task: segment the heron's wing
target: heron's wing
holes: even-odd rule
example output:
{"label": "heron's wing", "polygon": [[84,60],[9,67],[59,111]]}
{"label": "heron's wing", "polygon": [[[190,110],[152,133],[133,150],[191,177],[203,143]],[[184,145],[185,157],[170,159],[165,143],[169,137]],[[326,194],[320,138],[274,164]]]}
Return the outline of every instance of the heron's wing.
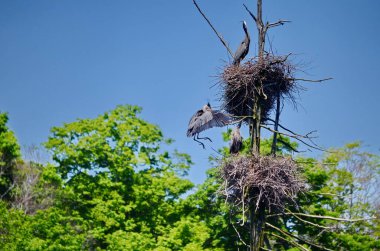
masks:
{"label": "heron's wing", "polygon": [[214,127],[221,127],[225,126],[231,122],[231,117],[219,111],[207,111],[200,117],[199,122],[200,124],[198,128],[197,132],[200,132],[208,129]]}
{"label": "heron's wing", "polygon": [[199,118],[204,114],[203,110],[198,110],[191,118],[188,125],[187,136],[188,137],[193,136],[196,132],[194,130],[199,122]]}
{"label": "heron's wing", "polygon": [[189,122],[189,127],[193,124],[194,124],[195,121],[204,113],[203,110],[198,110],[191,118]]}

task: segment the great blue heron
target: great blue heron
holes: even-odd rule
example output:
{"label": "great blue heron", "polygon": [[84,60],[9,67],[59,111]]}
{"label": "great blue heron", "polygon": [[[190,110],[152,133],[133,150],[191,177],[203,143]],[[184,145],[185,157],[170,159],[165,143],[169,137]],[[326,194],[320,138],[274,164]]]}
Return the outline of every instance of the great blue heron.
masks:
{"label": "great blue heron", "polygon": [[250,40],[250,36],[248,32],[247,25],[245,21],[243,21],[243,27],[245,34],[246,35],[244,39],[241,43],[239,47],[235,53],[234,58],[233,65],[239,65],[240,63],[245,57],[248,54],[249,50]]}
{"label": "great blue heron", "polygon": [[197,111],[191,118],[189,122],[187,133],[187,137],[193,137],[194,141],[196,141],[205,148],[204,144],[197,139],[206,139],[212,142],[210,138],[206,137],[199,137],[199,133],[210,128],[215,127],[222,127],[227,125],[231,122],[231,118],[227,115],[220,111],[216,110],[212,110],[209,102],[206,106],[205,104],[202,109]]}
{"label": "great blue heron", "polygon": [[230,154],[235,154],[240,153],[238,152],[242,149],[243,143],[243,139],[240,133],[241,121],[237,126],[231,133],[230,151]]}

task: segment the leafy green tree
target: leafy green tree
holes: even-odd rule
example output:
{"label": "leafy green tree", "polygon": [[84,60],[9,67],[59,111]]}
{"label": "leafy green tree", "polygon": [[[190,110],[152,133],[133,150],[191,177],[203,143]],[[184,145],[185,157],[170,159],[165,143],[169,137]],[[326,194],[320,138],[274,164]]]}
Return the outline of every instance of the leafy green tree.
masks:
{"label": "leafy green tree", "polygon": [[[189,156],[175,151],[171,153],[163,150],[164,146],[171,141],[164,138],[159,128],[139,118],[140,108],[133,106],[121,106],[94,119],[84,119],[53,128],[46,146],[51,152],[56,163],[45,165],[21,160],[19,147],[13,133],[5,126],[7,115],[2,115],[3,123],[1,138],[2,167],[8,167],[8,176],[2,175],[4,197],[0,202],[0,250],[153,250],[158,251],[181,250],[245,250],[248,238],[246,225],[238,211],[230,207],[218,193],[221,183],[217,167],[208,170],[206,181],[192,193],[193,184],[185,178],[192,163]],[[361,145],[355,142],[338,149],[334,149],[320,161],[313,158],[296,157],[309,187],[286,212],[280,215],[268,215],[266,230],[266,249],[278,250],[379,250],[380,226],[379,222],[380,208],[377,193],[379,178],[379,156],[362,151]],[[297,149],[297,144],[282,136],[277,146],[277,154],[289,154]],[[261,152],[269,155],[272,140],[261,140]],[[228,147],[219,150],[222,155],[228,155]],[[211,159],[214,166],[218,165],[217,160]],[[249,148],[246,141],[244,152]],[[228,132],[223,136],[228,141]]]}
{"label": "leafy green tree", "polygon": [[16,165],[16,161],[20,159],[21,156],[20,149],[18,142],[13,132],[9,129],[7,125],[8,119],[8,115],[5,113],[0,113],[0,199],[10,200],[11,195],[10,191],[12,190],[14,177],[13,176],[14,169]]}
{"label": "leafy green tree", "polygon": [[191,162],[188,155],[176,152],[172,153],[160,150],[160,145],[171,142],[165,139],[157,126],[150,124],[138,117],[141,108],[133,106],[118,106],[117,108],[94,119],[84,119],[58,127],[53,128],[46,146],[52,153],[54,159],[58,164],[57,169],[58,173],[64,181],[65,196],[60,207],[65,211],[80,216],[86,224],[86,239],[83,245],[89,249],[136,250],[180,250],[184,247],[201,247],[207,236],[200,219],[194,218],[189,218],[184,214],[181,197],[193,187],[192,183],[183,177],[187,174]]}
{"label": "leafy green tree", "polygon": [[[299,196],[295,204],[289,206],[289,210],[280,215],[273,214],[268,217],[267,222],[277,229],[266,226],[266,248],[276,250],[321,250],[325,249],[334,250],[375,250],[379,248],[379,220],[374,218],[380,214],[376,193],[379,180],[379,156],[362,151],[359,143],[355,142],[338,149],[334,149],[319,161],[313,158],[297,157],[295,159],[302,169],[303,175],[307,183],[307,190]],[[218,190],[222,181],[218,177],[218,167],[209,170],[207,179],[196,192],[188,197],[188,203],[193,213],[201,216],[212,231],[207,243],[214,248],[218,247],[224,250],[233,250],[246,248],[242,241],[248,242],[247,229],[239,225],[242,223],[241,216],[218,195]],[[297,149],[297,144],[282,136],[276,149],[278,155],[288,154]],[[272,140],[266,139],[261,142],[261,149],[263,153],[269,154]],[[228,156],[228,148],[224,147],[219,151],[223,156]],[[229,137],[228,132],[222,135],[226,142]],[[247,149],[247,142],[244,143],[243,154]],[[213,159],[214,165],[218,166],[217,160]]]}
{"label": "leafy green tree", "polygon": [[[308,191],[300,197],[297,208],[293,208],[292,211],[300,214],[290,214],[290,218],[285,216],[289,231],[307,241],[319,244],[321,246],[335,250],[375,250],[380,248],[379,231],[379,222],[375,219],[379,212],[377,206],[377,198],[375,192],[380,181],[380,165],[379,156],[362,151],[360,143],[355,142],[338,149],[333,149],[319,162],[313,159],[298,159],[305,171],[305,176],[310,187]],[[314,250],[320,250],[317,246],[307,245]],[[310,215],[328,216],[319,218],[311,217]],[[308,243],[300,241],[304,244]]]}

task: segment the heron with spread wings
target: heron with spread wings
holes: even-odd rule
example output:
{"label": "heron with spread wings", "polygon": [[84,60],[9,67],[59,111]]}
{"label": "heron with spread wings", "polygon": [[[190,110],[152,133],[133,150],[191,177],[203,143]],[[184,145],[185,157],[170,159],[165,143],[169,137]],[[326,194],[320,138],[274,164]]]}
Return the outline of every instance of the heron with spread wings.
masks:
{"label": "heron with spread wings", "polygon": [[202,109],[197,111],[191,118],[189,122],[187,133],[187,137],[193,137],[194,141],[198,142],[204,148],[205,148],[204,144],[198,139],[200,139],[212,141],[209,137],[199,137],[199,133],[210,128],[215,127],[222,127],[229,124],[233,121],[230,116],[220,111],[211,109],[211,105],[209,103],[206,105],[204,105]]}
{"label": "heron with spread wings", "polygon": [[233,65],[239,65],[240,63],[245,57],[248,53],[249,52],[250,40],[250,36],[248,30],[247,25],[245,21],[243,21],[243,29],[245,33],[245,37],[244,39],[241,43],[239,47],[235,53],[234,58]]}

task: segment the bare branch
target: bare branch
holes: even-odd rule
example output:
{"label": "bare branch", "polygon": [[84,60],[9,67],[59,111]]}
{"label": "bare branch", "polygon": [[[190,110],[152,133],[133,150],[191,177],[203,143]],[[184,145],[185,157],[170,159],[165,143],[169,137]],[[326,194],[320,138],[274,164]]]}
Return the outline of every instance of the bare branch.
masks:
{"label": "bare branch", "polygon": [[12,183],[12,185],[8,187],[8,189],[4,192],[5,193],[1,195],[0,198],[0,199],[4,199],[2,198],[6,195],[14,188],[15,184],[16,183]]}
{"label": "bare branch", "polygon": [[309,79],[299,78],[291,78],[291,80],[296,81],[312,82],[322,82],[334,79],[330,77],[328,78],[316,80]]}
{"label": "bare branch", "polygon": [[200,13],[204,18],[216,34],[220,40],[231,56],[233,59],[234,55],[224,39],[223,38],[214,27],[206,16],[202,11],[198,5],[195,0],[193,0],[193,2],[196,7]]}
{"label": "bare branch", "polygon": [[278,214],[267,215],[267,217],[271,217],[285,215],[295,215],[307,217],[311,218],[326,219],[338,221],[351,222],[355,222],[362,221],[373,220],[377,218],[375,217],[363,218],[353,219],[337,218],[337,217],[318,215],[314,215],[302,213],[297,213],[290,212],[286,213],[282,213]]}
{"label": "bare branch", "polygon": [[[261,127],[270,131],[274,133],[275,132],[282,135],[293,138],[299,141],[305,145],[311,148],[322,151],[332,153],[332,151],[327,150],[320,147],[316,145],[315,144],[315,143],[311,141],[311,138],[306,136],[300,135],[295,135],[287,134],[282,132],[276,131],[264,125],[261,125]],[[304,138],[310,140],[315,146],[312,145],[308,143],[301,139],[302,138]]]}
{"label": "bare branch", "polygon": [[[277,93],[276,102],[276,109],[274,129],[276,131],[278,131],[278,126],[280,114],[281,113],[280,109],[281,99],[280,92]],[[274,132],[273,135],[273,140],[271,148],[271,154],[276,155],[277,143],[278,139],[277,138],[277,132]],[[291,149],[293,149],[292,147]]]}
{"label": "bare branch", "polygon": [[231,220],[231,224],[233,227],[238,236],[239,240],[246,246],[249,247],[249,245],[247,245],[241,237],[240,233],[238,231],[232,222]]}
{"label": "bare branch", "polygon": [[290,233],[284,231],[276,227],[269,223],[266,223],[266,225],[279,232],[289,237],[290,237],[294,238],[298,240],[314,247],[316,247],[320,249],[330,251],[334,251],[332,250],[327,248],[316,244],[304,239]]}
{"label": "bare branch", "polygon": [[268,249],[264,247],[260,247],[261,249],[267,251],[271,251],[271,249]]}
{"label": "bare branch", "polygon": [[280,139],[282,138],[277,138],[277,141],[281,143],[292,150],[294,152],[300,153],[300,151],[296,149],[288,143],[282,140]]}
{"label": "bare branch", "polygon": [[253,19],[257,25],[257,18],[255,16],[248,8],[244,3],[243,6],[244,6],[246,10]]}
{"label": "bare branch", "polygon": [[274,61],[270,63],[271,65],[275,64],[284,63],[288,58],[288,57],[292,55],[292,53],[290,53],[285,56],[280,58],[279,56],[278,60],[274,60]]}
{"label": "bare branch", "polygon": [[333,227],[323,226],[309,221],[305,220],[298,216],[294,214],[292,214],[294,217],[303,222],[310,225],[325,229],[330,230],[335,228]]}
{"label": "bare branch", "polygon": [[[318,131],[314,130],[309,132],[304,136],[294,132],[291,130],[282,125],[283,124],[278,123],[278,126],[284,130],[296,136],[299,136],[305,138],[318,138],[316,137],[310,137],[309,135],[313,134],[314,133]],[[267,118],[268,120],[273,122],[274,124],[276,121],[270,118]]]}
{"label": "bare branch", "polygon": [[266,126],[262,124],[261,127],[265,128],[266,129],[271,130],[272,132],[281,134],[288,137],[298,138],[311,139],[312,137],[307,136],[314,132],[316,131],[314,131],[310,132],[305,135],[302,135],[291,132],[291,134],[288,134],[277,131],[274,130],[269,127]]}
{"label": "bare branch", "polygon": [[271,234],[273,236],[285,241],[293,245],[294,246],[298,247],[302,250],[305,251],[310,251],[310,250],[304,247],[296,242],[295,242],[291,240],[289,240],[283,237],[273,233],[268,233]]}
{"label": "bare branch", "polygon": [[267,29],[275,27],[282,25],[284,25],[286,23],[292,22],[288,20],[284,20],[280,19],[279,21],[272,23],[268,23],[267,25]]}

